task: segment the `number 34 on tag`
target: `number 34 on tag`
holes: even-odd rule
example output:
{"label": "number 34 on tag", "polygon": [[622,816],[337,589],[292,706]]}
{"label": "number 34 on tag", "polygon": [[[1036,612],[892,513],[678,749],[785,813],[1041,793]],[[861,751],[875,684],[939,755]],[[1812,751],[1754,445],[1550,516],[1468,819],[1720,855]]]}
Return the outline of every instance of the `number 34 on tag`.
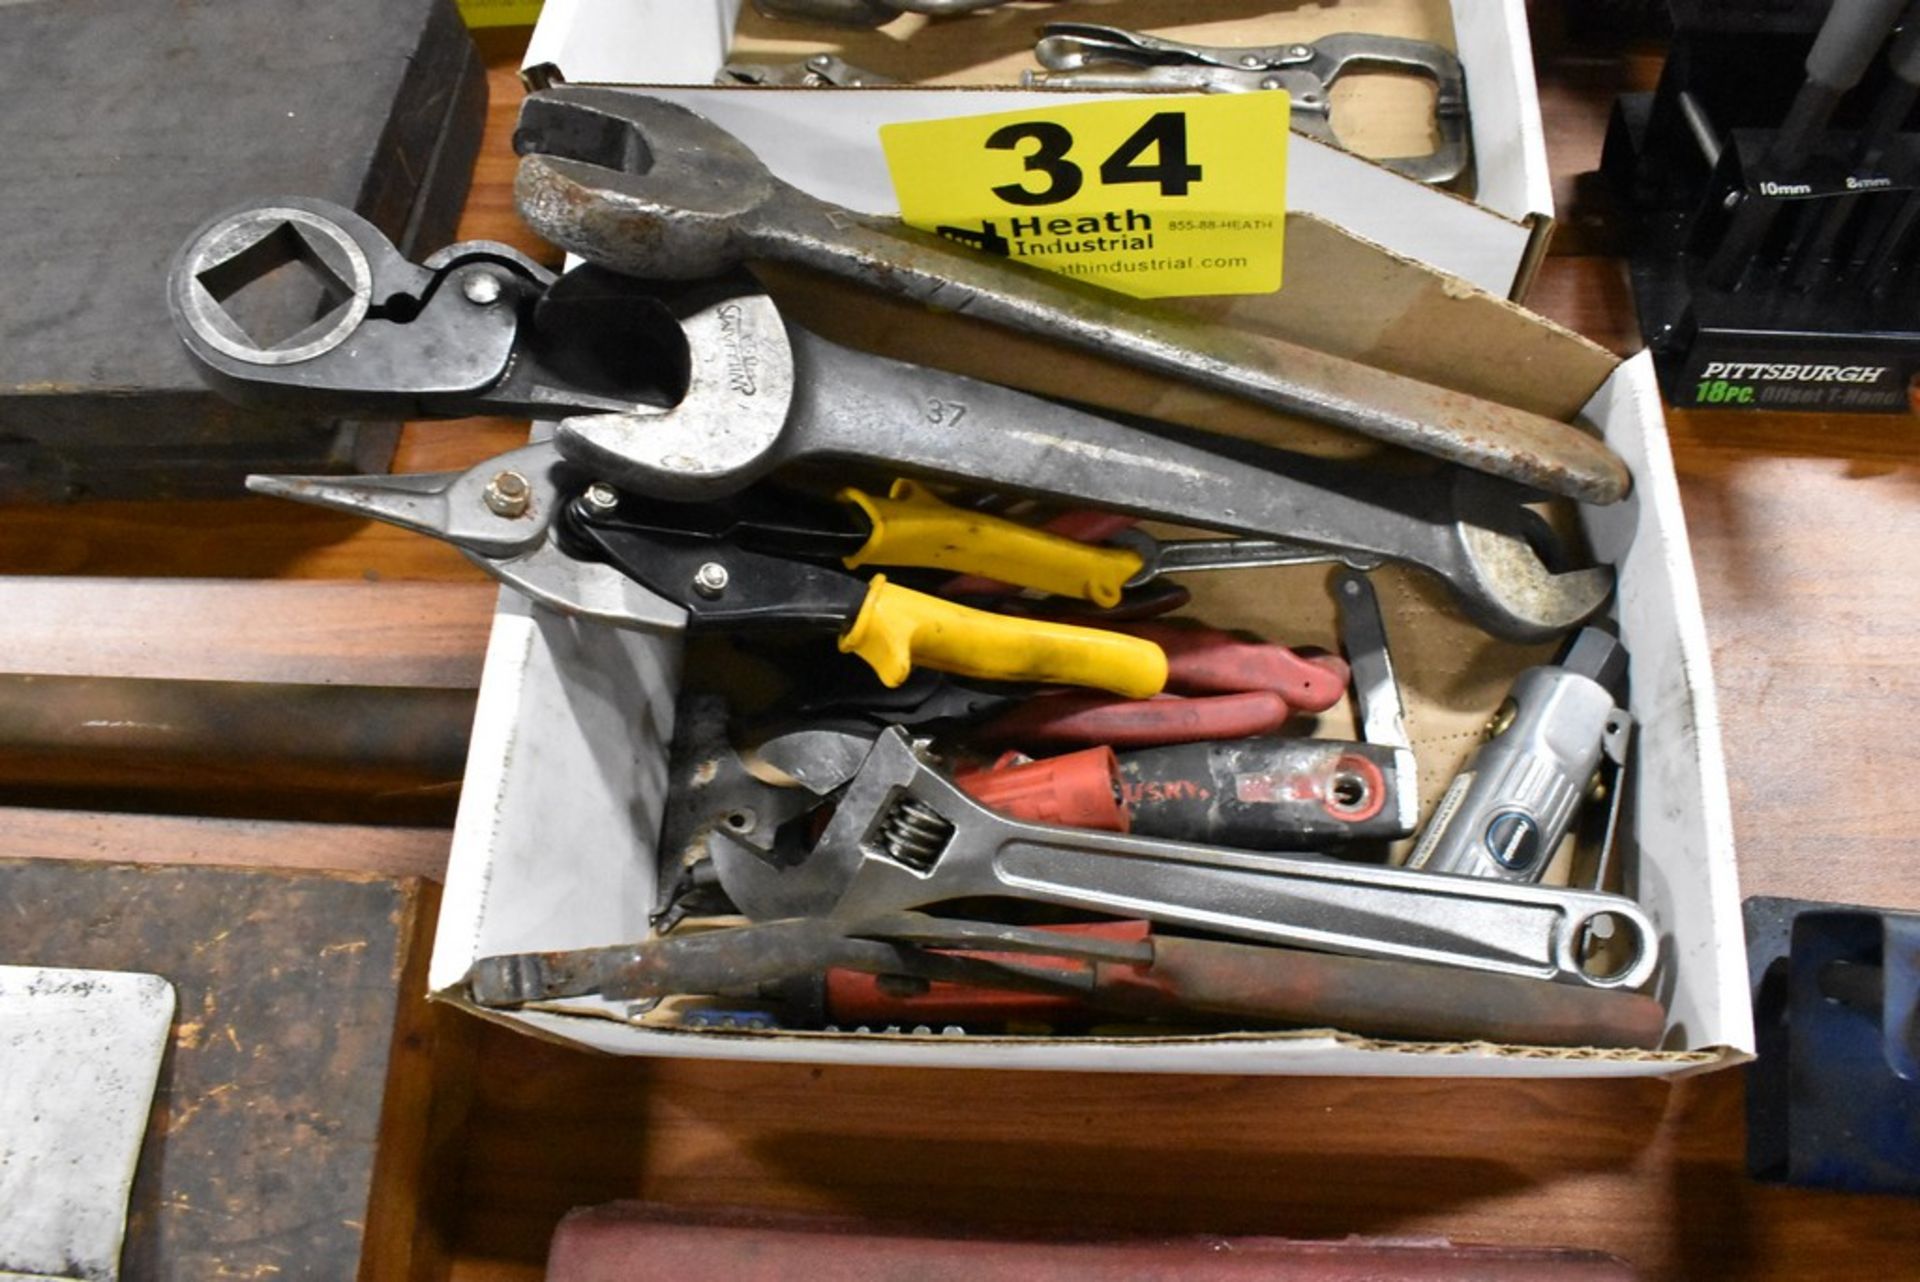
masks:
{"label": "number 34 on tag", "polygon": [[983,250],[1139,297],[1267,293],[1281,286],[1288,102],[1282,91],[1243,94],[1179,96],[1077,103],[976,116],[883,125],[879,135],[905,222]]}

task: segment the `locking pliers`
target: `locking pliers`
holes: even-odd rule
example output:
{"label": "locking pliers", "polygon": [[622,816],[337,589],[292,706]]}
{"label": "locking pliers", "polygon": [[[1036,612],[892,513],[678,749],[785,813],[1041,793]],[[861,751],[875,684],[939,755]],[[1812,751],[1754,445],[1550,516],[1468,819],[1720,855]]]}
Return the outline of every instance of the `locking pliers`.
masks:
{"label": "locking pliers", "polygon": [[1469,119],[1464,71],[1456,54],[1431,42],[1363,33],[1335,33],[1309,43],[1241,47],[1196,45],[1094,23],[1058,22],[1046,25],[1034,53],[1046,71],[1024,73],[1025,86],[1184,92],[1245,92],[1284,89],[1290,96],[1293,128],[1323,142],[1338,143],[1332,124],[1332,87],[1351,70],[1386,70],[1414,74],[1432,82],[1436,94],[1434,116],[1439,145],[1427,155],[1385,158],[1378,162],[1408,177],[1432,184],[1445,184],[1465,173],[1470,157]]}

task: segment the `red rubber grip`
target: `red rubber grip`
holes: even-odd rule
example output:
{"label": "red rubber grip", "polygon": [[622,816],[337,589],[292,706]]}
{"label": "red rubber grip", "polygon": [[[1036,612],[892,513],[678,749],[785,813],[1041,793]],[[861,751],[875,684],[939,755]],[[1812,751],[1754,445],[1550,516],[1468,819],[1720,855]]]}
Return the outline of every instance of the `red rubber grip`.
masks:
{"label": "red rubber grip", "polygon": [[1159,643],[1170,660],[1167,689],[1173,693],[1200,695],[1264,690],[1278,693],[1298,711],[1316,713],[1330,709],[1345,696],[1351,673],[1345,661],[1334,655],[1303,656],[1284,645],[1249,639],[1224,630],[1178,620],[1102,623],[1103,627]]}
{"label": "red rubber grip", "polygon": [[[828,969],[825,978],[825,1003],[828,1020],[840,1025],[862,1025],[1039,1022],[1085,1014],[1087,1008],[1079,997],[996,989],[936,981],[920,994],[900,994],[886,991],[876,976],[842,969]],[[1045,926],[1041,928],[1058,933],[1132,942],[1148,939],[1151,926],[1143,920]],[[968,951],[959,955],[1032,965],[1048,965],[1079,971],[1091,969],[1087,961],[1019,954]]]}
{"label": "red rubber grip", "polygon": [[1146,700],[1128,700],[1087,690],[1039,694],[990,720],[975,731],[974,737],[984,743],[1040,747],[1095,745],[1130,748],[1252,737],[1277,733],[1293,712],[1286,699],[1270,690],[1192,698],[1161,696]]}
{"label": "red rubber grip", "polygon": [[1129,816],[1119,800],[1119,764],[1111,746],[1101,745],[1057,757],[973,771],[956,776],[955,783],[981,804],[1011,817],[1025,821],[1123,833],[1129,830]]}

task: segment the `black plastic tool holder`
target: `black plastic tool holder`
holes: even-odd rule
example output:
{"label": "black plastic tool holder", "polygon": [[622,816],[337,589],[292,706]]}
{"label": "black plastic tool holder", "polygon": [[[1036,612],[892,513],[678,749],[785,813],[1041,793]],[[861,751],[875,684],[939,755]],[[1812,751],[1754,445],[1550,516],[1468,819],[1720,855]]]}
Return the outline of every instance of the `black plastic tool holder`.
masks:
{"label": "black plastic tool holder", "polygon": [[1756,1181],[1920,1197],[1920,914],[1871,907],[1756,896],[1743,903],[1758,1058],[1746,1069],[1748,1171]]}
{"label": "black plastic tool holder", "polygon": [[[1782,167],[1768,158],[1803,81],[1806,56],[1828,7],[1825,0],[1724,3],[1674,0],[1672,48],[1656,92],[1622,95],[1613,111],[1602,160],[1603,175],[1630,210],[1630,271],[1640,326],[1669,402],[1685,407],[1906,413],[1920,362],[1920,134],[1920,119],[1911,108],[1872,166],[1857,167],[1863,134],[1892,79],[1884,49],[1795,163]],[[1743,216],[1748,246],[1734,228]]]}

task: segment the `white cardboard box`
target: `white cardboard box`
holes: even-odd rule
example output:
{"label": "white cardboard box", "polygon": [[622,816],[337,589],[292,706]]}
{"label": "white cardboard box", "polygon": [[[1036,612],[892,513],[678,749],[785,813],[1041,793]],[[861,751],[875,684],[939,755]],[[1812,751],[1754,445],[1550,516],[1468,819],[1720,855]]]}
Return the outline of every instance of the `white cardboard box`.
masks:
{"label": "white cardboard box", "polygon": [[[742,0],[548,0],[522,65],[529,81],[683,87],[660,94],[706,115],[760,153],[779,176],[816,194],[865,212],[898,213],[886,172],[866,164],[877,122],[989,113],[1057,102],[1059,97],[1036,91],[955,89],[738,91],[714,88],[712,79],[725,60]],[[1522,299],[1546,246],[1553,220],[1551,187],[1523,0],[1451,0],[1453,33],[1467,77],[1476,182],[1474,201],[1413,182],[1331,145],[1295,133],[1289,143],[1288,207],[1313,213],[1393,250],[1430,264],[1499,296]],[[1037,27],[1046,17],[1028,8],[1021,17]],[[850,171],[859,179],[842,184],[833,179]],[[1110,11],[1093,20],[1118,21]]]}
{"label": "white cardboard box", "polygon": [[[1628,464],[1635,486],[1627,502],[1580,514],[1596,553],[1618,565],[1615,619],[1634,660],[1631,710],[1638,722],[1636,776],[1620,839],[1631,886],[1662,932],[1664,960],[1654,989],[1669,1006],[1669,1051],[1663,1053],[1540,1051],[1483,1045],[1399,1046],[1315,1033],[1116,1039],[858,1037],[809,1033],[719,1034],[640,1027],[624,1022],[621,1006],[590,1000],[563,1003],[563,1009],[483,1013],[532,1031],[619,1053],[874,1064],[1200,1072],[1384,1075],[1654,1075],[1738,1062],[1754,1048],[1731,825],[1706,637],[1652,366],[1644,354],[1620,364],[1588,402],[1584,414]],[[656,886],[654,845],[662,812],[680,648],[677,638],[626,633],[545,612],[505,590],[489,647],[430,976],[435,997],[462,1002],[461,981],[474,959],[498,953],[600,946],[643,937]]]}
{"label": "white cardboard box", "polygon": [[[1476,341],[1488,375],[1545,413],[1581,412],[1630,466],[1635,490],[1626,503],[1580,513],[1589,540],[1620,574],[1612,611],[1632,656],[1638,761],[1621,843],[1632,887],[1662,931],[1664,959],[1654,988],[1671,1011],[1666,1052],[1555,1051],[1470,1044],[1413,1046],[1378,1043],[1322,1032],[1114,1039],[726,1034],[636,1026],[619,1004],[575,1000],[551,1009],[482,1013],[528,1031],[617,1053],[870,1064],[1130,1071],[1443,1076],[1659,1075],[1739,1062],[1754,1049],[1732,832],[1705,630],[1657,390],[1645,356],[1622,362],[1502,301],[1521,267],[1521,239],[1501,241],[1508,219],[1296,136],[1290,197],[1357,229],[1289,228],[1289,286],[1251,320],[1283,337],[1324,339],[1331,350],[1438,378]],[[629,634],[547,613],[503,591],[486,664],[430,978],[435,997],[458,1002],[467,968],[483,955],[618,944],[646,936],[680,655],[677,638]],[[991,111],[1031,95],[973,91],[732,91],[704,86],[725,50],[733,13],[727,0],[551,0],[528,60],[558,59],[570,80],[628,80],[632,49],[650,52],[650,79],[688,83],[661,93],[713,117],[760,150],[790,182],[860,209],[892,208],[874,133],[878,120],[953,110]],[[1539,133],[1518,3],[1456,8],[1462,52],[1489,13],[1522,82],[1510,123],[1520,142],[1513,192],[1545,191],[1544,164],[1530,174]],[[1320,162],[1353,168],[1387,195],[1346,207],[1344,181],[1305,181]],[[1291,261],[1295,251],[1325,255],[1318,283]],[[1136,403],[1142,412],[1169,413],[1182,394]],[[1301,202],[1303,185],[1334,203]],[[1339,306],[1339,325],[1325,325],[1327,306]],[[1071,368],[1052,375],[1074,387]]]}

